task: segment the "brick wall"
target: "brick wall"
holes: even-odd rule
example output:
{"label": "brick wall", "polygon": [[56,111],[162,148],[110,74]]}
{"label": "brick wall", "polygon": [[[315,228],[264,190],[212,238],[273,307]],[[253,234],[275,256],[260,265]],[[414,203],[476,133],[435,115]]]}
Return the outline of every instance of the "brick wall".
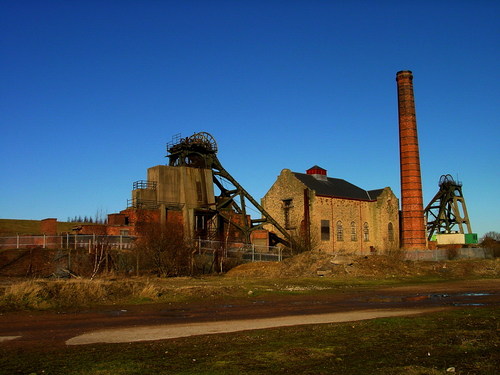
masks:
{"label": "brick wall", "polygon": [[57,233],[57,219],[55,218],[47,218],[40,221],[40,231],[42,234],[51,235],[56,235]]}

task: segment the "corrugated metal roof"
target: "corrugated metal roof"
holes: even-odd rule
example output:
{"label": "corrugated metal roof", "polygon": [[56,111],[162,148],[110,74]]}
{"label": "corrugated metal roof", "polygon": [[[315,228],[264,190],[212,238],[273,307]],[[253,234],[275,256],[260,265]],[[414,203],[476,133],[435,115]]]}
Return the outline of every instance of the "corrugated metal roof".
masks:
{"label": "corrugated metal roof", "polygon": [[383,189],[380,189],[367,191],[342,179],[328,177],[326,180],[317,180],[314,176],[301,173],[293,172],[294,176],[310,189],[315,191],[317,195],[327,196],[350,199],[363,200],[376,200],[378,196],[382,193]]}

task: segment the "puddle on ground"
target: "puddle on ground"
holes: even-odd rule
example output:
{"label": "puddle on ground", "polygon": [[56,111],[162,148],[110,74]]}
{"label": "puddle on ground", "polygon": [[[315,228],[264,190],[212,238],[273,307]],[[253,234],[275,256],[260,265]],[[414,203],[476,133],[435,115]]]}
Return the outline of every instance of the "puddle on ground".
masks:
{"label": "puddle on ground", "polygon": [[[455,298],[470,297],[483,297],[492,295],[492,293],[477,292],[473,293],[460,293],[451,295],[446,293],[442,294],[426,294],[422,295],[402,296],[376,296],[365,299],[365,301],[372,302],[385,302],[389,303],[404,302],[434,301],[439,301],[447,299],[451,300]],[[486,304],[482,303],[454,302],[450,301],[451,304],[455,306],[483,306]]]}
{"label": "puddle on ground", "polygon": [[116,310],[108,311],[107,313],[112,316],[119,316],[125,314],[123,313],[127,313],[127,310],[121,309],[123,310]]}

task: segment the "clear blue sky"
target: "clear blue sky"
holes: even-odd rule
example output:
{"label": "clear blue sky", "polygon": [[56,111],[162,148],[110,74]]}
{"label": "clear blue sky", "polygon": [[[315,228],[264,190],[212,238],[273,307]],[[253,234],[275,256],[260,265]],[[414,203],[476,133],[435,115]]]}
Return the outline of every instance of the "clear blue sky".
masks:
{"label": "clear blue sky", "polygon": [[0,2],[0,124],[1,128],[0,149],[0,218],[33,219],[56,217],[61,220],[78,215],[94,216],[98,209],[111,214],[125,208],[134,181],[146,178],[147,167],[167,163],[165,145],[176,132],[186,136],[203,130],[214,135],[220,147],[219,158],[227,170],[258,200],[266,193],[284,167],[301,173],[316,163],[329,171],[331,177],[343,178],[367,190],[390,186],[400,198],[397,104],[395,75],[398,70],[413,70],[421,155],[425,205],[436,194],[440,175],[448,173],[461,180],[474,232],[500,231],[499,119],[500,1],[367,1],[299,0],[198,1],[122,0],[41,1],[5,0]]}

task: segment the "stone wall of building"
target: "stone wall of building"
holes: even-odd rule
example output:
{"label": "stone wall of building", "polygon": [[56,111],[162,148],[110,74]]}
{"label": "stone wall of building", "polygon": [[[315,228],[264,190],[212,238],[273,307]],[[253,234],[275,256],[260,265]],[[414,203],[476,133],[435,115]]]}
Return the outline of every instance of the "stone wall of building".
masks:
{"label": "stone wall of building", "polygon": [[[382,253],[399,248],[399,215],[398,200],[390,188],[385,188],[375,201],[336,198],[328,196],[318,196],[295,177],[289,169],[284,169],[262,200],[262,204],[275,220],[293,235],[304,239],[309,222],[309,236],[312,247],[328,252],[344,251],[349,253],[368,254],[376,251]],[[269,224],[266,229],[276,232]]]}
{"label": "stone wall of building", "polygon": [[[284,228],[293,236],[303,236],[305,227],[305,215],[304,213],[307,208],[304,204],[304,192],[307,187],[294,176],[291,170],[287,169],[283,169],[276,181],[261,200],[261,204],[264,209]],[[265,228],[279,235],[279,233],[272,225],[267,225]]]}
{"label": "stone wall of building", "polygon": [[[350,253],[368,254],[375,251],[384,252],[399,248],[399,235],[398,202],[390,188],[386,188],[376,201],[365,201],[316,196],[311,199],[311,238],[323,250],[329,252],[344,251]],[[388,233],[390,224],[392,228],[392,236]]]}

